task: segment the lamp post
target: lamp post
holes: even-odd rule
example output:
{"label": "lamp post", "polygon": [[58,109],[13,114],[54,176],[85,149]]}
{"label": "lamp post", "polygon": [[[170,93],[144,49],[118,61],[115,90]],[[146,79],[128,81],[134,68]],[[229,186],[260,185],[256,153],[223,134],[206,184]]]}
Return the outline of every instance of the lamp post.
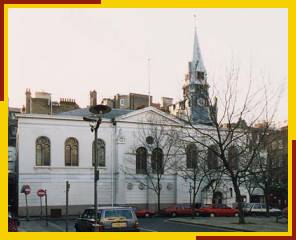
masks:
{"label": "lamp post", "polygon": [[103,114],[107,113],[111,111],[111,107],[104,105],[95,105],[97,106],[92,106],[88,109],[92,114],[93,115],[83,117],[83,120],[86,121],[91,122],[90,126],[91,128],[91,132],[94,132],[94,182],[94,216],[95,224],[97,224],[97,182],[99,179],[98,161],[97,144],[97,133],[101,123]]}
{"label": "lamp post", "polygon": [[[188,193],[189,191],[190,203],[191,208],[192,206],[191,207],[192,198],[192,189],[193,189],[191,180],[189,178],[189,189]],[[186,176],[185,175],[184,179],[187,184],[188,177]]]}
{"label": "lamp post", "polygon": [[190,205],[192,208],[192,194],[191,196],[192,192],[192,188],[191,181],[189,183],[189,189],[190,201]]}

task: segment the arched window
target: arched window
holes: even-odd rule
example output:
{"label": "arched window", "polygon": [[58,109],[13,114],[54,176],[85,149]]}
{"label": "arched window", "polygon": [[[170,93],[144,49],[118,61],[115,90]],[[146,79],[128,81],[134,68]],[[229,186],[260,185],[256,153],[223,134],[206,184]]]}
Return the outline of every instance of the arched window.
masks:
{"label": "arched window", "polygon": [[145,174],[147,169],[147,152],[146,148],[142,147],[139,147],[136,151],[136,174]]}
{"label": "arched window", "polygon": [[216,154],[218,151],[218,147],[214,145],[212,145],[208,148],[207,159],[208,169],[216,169],[218,166],[218,158]]}
{"label": "arched window", "polygon": [[237,148],[234,146],[230,146],[228,150],[228,162],[231,169],[236,170],[238,169],[239,156]]}
{"label": "arched window", "polygon": [[67,139],[66,138],[65,145],[65,166],[78,166],[78,161],[79,149],[78,140],[75,138],[71,137]]}
{"label": "arched window", "polygon": [[38,137],[36,140],[36,166],[50,166],[50,142],[49,138],[42,136],[43,137]]}
{"label": "arched window", "polygon": [[[97,139],[97,156],[98,166],[100,167],[104,167],[106,166],[105,157],[105,142],[101,139]],[[94,167],[95,163],[95,141],[93,141],[92,148],[92,164]]]}
{"label": "arched window", "polygon": [[163,153],[162,149],[158,148],[155,148],[152,152],[151,162],[152,168],[152,173],[157,174],[162,174],[164,173],[163,158]]}
{"label": "arched window", "polygon": [[196,145],[193,143],[189,144],[186,148],[186,167],[189,169],[195,169],[197,166],[198,153]]}

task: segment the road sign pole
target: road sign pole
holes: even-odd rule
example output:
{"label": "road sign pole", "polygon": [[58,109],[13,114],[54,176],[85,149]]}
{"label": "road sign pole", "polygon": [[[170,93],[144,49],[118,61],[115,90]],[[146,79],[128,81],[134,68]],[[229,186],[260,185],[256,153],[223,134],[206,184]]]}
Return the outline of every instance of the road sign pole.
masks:
{"label": "road sign pole", "polygon": [[27,194],[28,196],[31,192],[31,189],[29,185],[25,184],[27,185],[23,185],[21,189],[21,193],[24,193],[25,195],[26,211],[26,220],[29,221],[29,214],[28,205]]}
{"label": "road sign pole", "polygon": [[46,222],[46,226],[48,226],[48,213],[47,198],[47,193],[45,189],[45,210]]}
{"label": "road sign pole", "polygon": [[42,197],[40,197],[40,219],[42,219],[42,214],[43,216],[42,211]]}
{"label": "road sign pole", "polygon": [[29,214],[28,207],[27,194],[25,194],[26,208],[26,220],[29,221]]}
{"label": "road sign pole", "polygon": [[69,204],[68,205],[69,199],[69,190],[70,186],[69,181],[66,181],[66,232],[68,232],[68,206]]}

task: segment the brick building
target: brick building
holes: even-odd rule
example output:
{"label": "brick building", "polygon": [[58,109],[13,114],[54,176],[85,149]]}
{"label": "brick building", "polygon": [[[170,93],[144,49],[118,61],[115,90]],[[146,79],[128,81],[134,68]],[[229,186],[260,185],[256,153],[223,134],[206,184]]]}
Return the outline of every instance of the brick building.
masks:
{"label": "brick building", "polygon": [[51,94],[51,93],[46,92],[42,91],[38,92],[35,92],[35,97],[32,97],[32,95],[30,89],[26,89],[26,100],[25,113],[49,114],[55,114],[61,112],[69,111],[74,110],[79,108],[78,104],[75,101],[75,99],[64,98],[60,98],[60,102],[54,101],[52,101]]}

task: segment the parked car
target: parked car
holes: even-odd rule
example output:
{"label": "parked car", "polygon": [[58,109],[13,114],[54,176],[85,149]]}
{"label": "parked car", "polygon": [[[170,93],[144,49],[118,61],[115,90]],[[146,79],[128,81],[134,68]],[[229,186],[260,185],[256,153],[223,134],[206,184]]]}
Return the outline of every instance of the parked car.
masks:
{"label": "parked car", "polygon": [[136,216],[139,217],[145,217],[147,218],[152,216],[156,214],[155,213],[153,210],[147,209],[136,209],[135,212]]}
{"label": "parked car", "polygon": [[97,222],[95,222],[94,215],[94,208],[89,208],[84,210],[83,214],[78,218],[75,224],[75,228],[77,232],[81,232],[104,231],[112,231],[116,232],[121,231],[135,231],[133,232],[139,231],[139,225],[137,217],[133,209],[129,207],[99,207],[97,213],[98,214],[97,218]]}
{"label": "parked car", "polygon": [[[266,209],[266,204],[262,203],[247,203],[249,204],[245,204],[244,209],[244,213],[247,215],[265,215],[267,210]],[[281,214],[283,212],[280,209],[276,208],[274,208],[270,207],[269,210],[270,215],[274,215],[276,216]]]}
{"label": "parked car", "polygon": [[283,209],[282,212],[282,217],[288,218],[288,207],[287,207]]}
{"label": "parked car", "polygon": [[[247,215],[250,211],[253,205],[253,203],[243,203],[242,207],[243,207],[244,214]],[[238,209],[238,207],[235,208]]]}
{"label": "parked car", "polygon": [[8,212],[8,231],[11,232],[17,232],[18,230],[18,224],[19,226],[18,220],[10,213],[12,212]]}
{"label": "parked car", "polygon": [[197,209],[196,214],[198,216],[208,216],[212,217],[219,216],[238,216],[238,210],[227,206],[228,205],[222,204],[217,204],[215,205],[208,205]]}
{"label": "parked car", "polygon": [[177,204],[177,205],[169,207],[162,209],[161,210],[160,214],[162,215],[174,217],[179,216],[193,216],[191,215],[196,214],[196,208],[192,208],[190,205],[184,204]]}

